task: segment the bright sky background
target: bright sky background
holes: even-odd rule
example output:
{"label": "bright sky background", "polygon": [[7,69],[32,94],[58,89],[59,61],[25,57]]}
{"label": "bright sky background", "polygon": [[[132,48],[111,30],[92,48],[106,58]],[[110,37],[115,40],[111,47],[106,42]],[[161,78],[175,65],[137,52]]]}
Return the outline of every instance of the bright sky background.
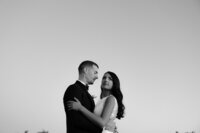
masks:
{"label": "bright sky background", "polygon": [[75,82],[78,77],[78,72],[77,68],[81,61],[88,59],[98,63],[100,67],[99,72],[99,78],[92,87],[90,85],[90,92],[99,97],[100,91],[100,84],[102,76],[107,70],[115,72],[118,76],[121,82],[122,91],[124,95],[124,103],[126,107],[126,114],[124,119],[116,122],[120,133],[175,133],[176,130],[182,133],[189,131],[194,131],[200,133],[200,41],[200,1],[196,0],[155,0],[151,1],[147,0],[135,1],[99,0],[101,1],[75,0],[66,1],[54,0],[0,0],[0,106],[0,133],[24,133],[25,130],[29,130],[29,133],[35,133],[44,129],[49,131],[49,133],[65,133],[66,128],[65,123],[65,114],[62,101],[63,95],[67,86]]}

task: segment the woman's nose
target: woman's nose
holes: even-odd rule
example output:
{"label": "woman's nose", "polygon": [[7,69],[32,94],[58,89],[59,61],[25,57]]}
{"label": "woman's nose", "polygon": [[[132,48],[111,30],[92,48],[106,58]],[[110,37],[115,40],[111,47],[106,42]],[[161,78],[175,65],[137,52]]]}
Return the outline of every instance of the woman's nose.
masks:
{"label": "woman's nose", "polygon": [[106,78],[105,77],[105,81],[108,81],[110,79]]}

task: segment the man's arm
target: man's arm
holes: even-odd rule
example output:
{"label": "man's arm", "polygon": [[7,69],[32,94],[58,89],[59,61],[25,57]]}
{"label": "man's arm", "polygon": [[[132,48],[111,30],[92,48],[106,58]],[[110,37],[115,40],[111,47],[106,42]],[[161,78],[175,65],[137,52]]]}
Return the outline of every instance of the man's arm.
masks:
{"label": "man's arm", "polygon": [[93,132],[94,132],[101,129],[102,128],[98,127],[90,121],[80,112],[72,110],[69,111],[67,105],[67,101],[71,101],[74,100],[74,96],[75,97],[81,101],[85,101],[83,100],[84,96],[83,91],[81,88],[74,87],[76,86],[72,86],[68,88],[68,92],[67,92],[65,97],[64,100],[65,107],[67,114],[67,115],[69,121],[67,122],[72,122],[74,126],[75,125],[78,129],[79,128],[83,130],[89,130]]}

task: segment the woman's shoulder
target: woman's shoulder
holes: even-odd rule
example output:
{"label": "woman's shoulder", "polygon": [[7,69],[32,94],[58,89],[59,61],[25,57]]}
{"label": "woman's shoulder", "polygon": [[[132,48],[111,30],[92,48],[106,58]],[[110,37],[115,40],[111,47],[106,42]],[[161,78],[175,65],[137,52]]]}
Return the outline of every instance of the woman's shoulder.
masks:
{"label": "woman's shoulder", "polygon": [[110,95],[106,97],[110,99],[116,100],[115,96],[111,95]]}
{"label": "woman's shoulder", "polygon": [[115,102],[116,98],[112,95],[110,95],[106,97],[106,102],[116,103]]}

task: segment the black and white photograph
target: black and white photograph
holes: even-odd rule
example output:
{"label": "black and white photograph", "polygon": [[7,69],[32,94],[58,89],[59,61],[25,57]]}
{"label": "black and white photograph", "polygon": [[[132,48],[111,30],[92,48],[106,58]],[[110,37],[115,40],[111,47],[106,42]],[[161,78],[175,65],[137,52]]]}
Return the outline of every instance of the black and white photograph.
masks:
{"label": "black and white photograph", "polygon": [[200,133],[200,0],[194,0],[75,0],[0,0],[0,106],[0,133]]}

